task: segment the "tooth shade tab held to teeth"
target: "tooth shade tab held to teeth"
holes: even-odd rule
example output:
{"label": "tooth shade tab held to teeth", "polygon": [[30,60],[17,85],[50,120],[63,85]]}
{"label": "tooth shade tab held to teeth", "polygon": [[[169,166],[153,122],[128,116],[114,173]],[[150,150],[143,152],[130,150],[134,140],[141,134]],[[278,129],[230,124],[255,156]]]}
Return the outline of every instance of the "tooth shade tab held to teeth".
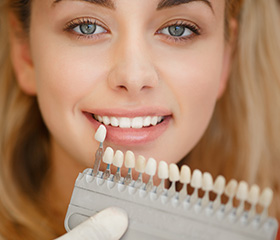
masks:
{"label": "tooth shade tab held to teeth", "polygon": [[130,128],[139,129],[144,127],[155,126],[160,123],[164,120],[164,116],[141,116],[132,118],[126,117],[105,116],[95,115],[93,113],[92,117],[99,122],[107,126],[110,125],[114,127],[126,128]]}
{"label": "tooth shade tab held to teeth", "polygon": [[143,179],[142,175],[145,171],[146,164],[146,160],[144,156],[140,155],[137,158],[136,162],[135,169],[139,174],[136,182],[135,183],[135,188],[139,188],[143,183]]}
{"label": "tooth shade tab held to teeth", "polygon": [[99,171],[100,164],[102,159],[103,159],[104,150],[103,149],[103,143],[106,137],[107,130],[106,129],[104,125],[100,125],[97,130],[95,134],[95,138],[99,143],[100,141],[99,147],[96,152],[95,155],[95,160],[92,173],[93,177],[96,177]]}
{"label": "tooth shade tab held to teeth", "polygon": [[95,134],[95,138],[98,142],[103,143],[105,139],[107,131],[104,125],[100,125]]}

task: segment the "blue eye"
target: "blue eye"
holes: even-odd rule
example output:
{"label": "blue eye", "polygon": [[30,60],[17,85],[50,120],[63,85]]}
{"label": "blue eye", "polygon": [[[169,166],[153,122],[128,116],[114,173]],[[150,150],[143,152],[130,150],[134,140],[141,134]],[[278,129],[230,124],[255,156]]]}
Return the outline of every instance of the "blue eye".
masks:
{"label": "blue eye", "polygon": [[85,24],[80,24],[73,28],[73,32],[74,31],[82,35],[90,35],[102,33],[106,32],[106,30],[102,27],[94,23],[83,23]]}

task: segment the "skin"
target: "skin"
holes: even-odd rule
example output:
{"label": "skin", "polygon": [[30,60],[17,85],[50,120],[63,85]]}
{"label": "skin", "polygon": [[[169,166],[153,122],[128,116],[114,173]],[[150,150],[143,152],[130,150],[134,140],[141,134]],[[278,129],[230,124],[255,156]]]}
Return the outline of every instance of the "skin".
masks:
{"label": "skin", "polygon": [[[153,157],[159,161],[177,162],[189,152],[202,136],[209,122],[217,100],[223,94],[229,70],[231,47],[224,39],[224,1],[211,0],[212,8],[202,1],[192,2],[156,11],[158,0],[115,0],[115,10],[90,3],[64,0],[54,5],[51,0],[42,1],[33,0],[30,33],[28,41],[20,41],[12,34],[12,59],[20,86],[28,94],[37,95],[43,117],[51,135],[52,170],[49,177],[46,195],[51,197],[55,193],[57,197],[53,207],[58,211],[63,219],[72,192],[74,181],[79,171],[93,166],[95,150],[99,147],[93,136],[96,130],[82,112],[86,109],[113,109],[132,112],[152,106],[155,113],[161,109],[173,115],[167,128],[158,138],[150,142],[128,146],[118,145],[105,141],[105,145],[124,151],[132,150],[136,156],[140,154],[146,157]],[[63,31],[66,24],[74,19],[83,17],[99,21],[106,31],[93,38],[77,37],[79,33],[72,31]],[[192,32],[186,40],[178,41],[164,33],[156,33],[168,25],[174,25],[177,20],[196,25],[200,30],[200,36]],[[14,23],[16,29],[18,24]]]}

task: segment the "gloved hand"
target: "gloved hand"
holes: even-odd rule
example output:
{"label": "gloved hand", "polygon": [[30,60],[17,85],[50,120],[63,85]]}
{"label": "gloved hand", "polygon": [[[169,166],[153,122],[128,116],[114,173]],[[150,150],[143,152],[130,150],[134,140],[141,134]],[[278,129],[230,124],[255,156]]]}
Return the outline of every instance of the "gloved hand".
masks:
{"label": "gloved hand", "polygon": [[84,222],[73,229],[73,230],[58,238],[55,240],[116,240],[120,239],[125,232],[127,228],[128,224],[128,218],[127,214],[124,210],[115,207],[111,207],[106,209],[91,217]]}

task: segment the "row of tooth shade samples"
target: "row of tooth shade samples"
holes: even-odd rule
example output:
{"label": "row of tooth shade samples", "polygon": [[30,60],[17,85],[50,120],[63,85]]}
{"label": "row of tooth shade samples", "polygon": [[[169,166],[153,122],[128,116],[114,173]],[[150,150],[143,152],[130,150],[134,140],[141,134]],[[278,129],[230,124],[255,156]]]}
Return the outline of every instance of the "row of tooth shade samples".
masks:
{"label": "row of tooth shade samples", "polygon": [[[146,159],[140,155],[136,158],[132,151],[128,151],[124,154],[122,151],[118,150],[115,152],[111,147],[107,147],[104,153],[102,161],[108,166],[100,178],[106,179],[110,178],[114,182],[142,189],[148,192],[154,192],[157,196],[164,195],[170,198],[177,198],[179,202],[186,201],[191,205],[198,203],[202,208],[211,206],[212,210],[216,210],[222,206],[221,195],[226,195],[228,199],[226,204],[223,205],[223,211],[228,212],[232,210],[234,199],[238,200],[239,204],[235,210],[235,215],[240,215],[244,210],[245,202],[250,203],[250,208],[248,212],[248,218],[253,218],[256,214],[256,206],[259,205],[263,207],[262,216],[264,219],[267,215],[267,210],[272,201],[273,193],[270,188],[265,188],[261,193],[259,186],[255,185],[250,186],[244,181],[240,181],[239,183],[233,179],[227,183],[224,177],[220,175],[214,181],[211,174],[207,172],[202,173],[200,170],[196,169],[192,172],[187,165],[183,165],[180,170],[177,165],[173,163],[169,165],[165,161],[160,161],[158,165],[156,160],[152,158]],[[129,170],[126,176],[121,177],[121,169],[123,165]],[[158,186],[154,186],[153,178],[156,174],[157,171],[157,176],[161,181]],[[135,169],[138,175],[136,181],[133,181],[132,170]],[[176,182],[180,182],[183,186],[180,191],[176,191]],[[111,173],[111,165],[117,167],[117,171],[113,176]],[[149,175],[149,179],[147,183],[143,183],[143,174]],[[211,202],[209,194],[211,192],[215,193],[215,199]],[[189,184],[193,188],[193,192],[189,194],[187,188]],[[165,187],[166,180],[169,180],[171,184],[167,190]],[[198,190],[202,189],[204,193],[203,197],[199,197]]]}

